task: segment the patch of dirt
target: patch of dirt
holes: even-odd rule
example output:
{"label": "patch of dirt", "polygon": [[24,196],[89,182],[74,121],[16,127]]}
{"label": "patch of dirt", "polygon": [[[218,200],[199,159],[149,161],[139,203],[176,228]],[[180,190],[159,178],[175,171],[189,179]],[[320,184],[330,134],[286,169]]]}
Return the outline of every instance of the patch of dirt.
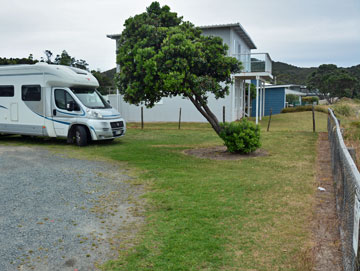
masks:
{"label": "patch of dirt", "polygon": [[[319,271],[329,271],[334,270],[339,271],[343,270],[342,265],[342,258],[338,220],[336,212],[336,205],[331,163],[330,145],[327,137],[327,133],[320,133],[319,135],[317,147],[316,173],[316,182],[315,205],[313,226],[314,246],[313,250],[314,270]],[[317,188],[320,187],[325,188],[325,191],[321,191]]]}
{"label": "patch of dirt", "polygon": [[235,160],[251,158],[265,156],[269,155],[268,154],[265,150],[261,149],[259,149],[251,153],[247,154],[242,154],[232,153],[228,152],[225,146],[214,146],[216,147],[201,148],[184,150],[183,153],[185,154],[194,156],[199,158],[203,158],[215,160]]}

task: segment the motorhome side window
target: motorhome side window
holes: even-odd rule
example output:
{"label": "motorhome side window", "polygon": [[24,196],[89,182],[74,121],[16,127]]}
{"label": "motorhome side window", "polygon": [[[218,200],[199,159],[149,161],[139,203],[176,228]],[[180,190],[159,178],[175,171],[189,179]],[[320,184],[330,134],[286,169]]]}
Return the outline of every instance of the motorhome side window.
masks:
{"label": "motorhome side window", "polygon": [[72,102],[76,103],[72,96],[65,90],[61,89],[56,89],[55,92],[55,102],[56,106],[60,109],[64,109],[65,110],[67,109],[66,106],[70,101],[74,101]]}
{"label": "motorhome side window", "polygon": [[39,85],[26,85],[22,86],[22,100],[25,101],[40,101],[41,99],[41,86]]}
{"label": "motorhome side window", "polygon": [[0,97],[13,97],[14,95],[14,86],[0,86]]}

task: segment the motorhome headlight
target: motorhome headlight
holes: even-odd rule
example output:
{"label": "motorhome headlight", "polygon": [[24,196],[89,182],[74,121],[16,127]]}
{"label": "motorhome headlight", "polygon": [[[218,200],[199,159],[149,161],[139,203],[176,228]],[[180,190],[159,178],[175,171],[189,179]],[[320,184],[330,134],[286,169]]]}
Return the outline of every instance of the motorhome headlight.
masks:
{"label": "motorhome headlight", "polygon": [[99,118],[103,118],[102,114],[94,110],[88,109],[87,108],[87,113],[91,116],[89,117],[97,119]]}

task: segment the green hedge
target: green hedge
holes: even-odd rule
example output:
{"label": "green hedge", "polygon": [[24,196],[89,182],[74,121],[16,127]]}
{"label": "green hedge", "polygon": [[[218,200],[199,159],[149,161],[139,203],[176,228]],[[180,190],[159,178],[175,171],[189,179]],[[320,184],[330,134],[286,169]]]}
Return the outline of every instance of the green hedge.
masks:
{"label": "green hedge", "polygon": [[223,139],[224,143],[230,153],[239,153],[246,154],[250,153],[254,151],[261,146],[260,139],[260,130],[259,126],[245,119],[240,120],[242,121],[221,124],[222,130],[220,133],[220,137]]}
{"label": "green hedge", "polygon": [[302,97],[302,103],[314,104],[313,103],[315,102],[317,105],[319,102],[319,98],[316,96],[309,96],[305,97]]}
{"label": "green hedge", "polygon": [[[290,107],[282,109],[281,113],[288,113],[299,112],[308,111],[312,111],[312,105],[305,105],[307,106],[302,106]],[[314,109],[319,112],[326,113],[328,112],[326,108],[319,106],[315,106]]]}

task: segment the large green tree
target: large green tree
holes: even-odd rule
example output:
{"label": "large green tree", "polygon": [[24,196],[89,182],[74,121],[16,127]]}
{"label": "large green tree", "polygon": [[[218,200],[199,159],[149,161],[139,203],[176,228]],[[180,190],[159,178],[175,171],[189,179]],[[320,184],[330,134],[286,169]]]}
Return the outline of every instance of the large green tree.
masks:
{"label": "large green tree", "polygon": [[209,37],[201,35],[201,30],[189,22],[184,21],[166,5],[161,7],[158,2],[153,2],[144,13],[137,15],[126,20],[119,42],[117,61],[121,68],[120,73],[115,77],[118,87],[125,101],[138,105],[143,102],[147,107],[151,107],[163,97],[183,96],[191,101],[198,110],[209,122],[218,135],[222,129],[216,117],[208,106],[208,99],[210,92],[217,98],[223,98],[228,94],[231,81],[231,74],[241,71],[241,63],[234,58],[227,56],[227,46],[223,44],[222,39],[217,37]]}
{"label": "large green tree", "polygon": [[317,89],[325,98],[330,104],[334,102],[334,98],[340,98],[344,97],[353,98],[355,94],[355,89],[357,85],[357,79],[348,73],[347,71],[332,64],[324,64],[319,66],[319,68],[308,77],[308,88],[313,90]]}

